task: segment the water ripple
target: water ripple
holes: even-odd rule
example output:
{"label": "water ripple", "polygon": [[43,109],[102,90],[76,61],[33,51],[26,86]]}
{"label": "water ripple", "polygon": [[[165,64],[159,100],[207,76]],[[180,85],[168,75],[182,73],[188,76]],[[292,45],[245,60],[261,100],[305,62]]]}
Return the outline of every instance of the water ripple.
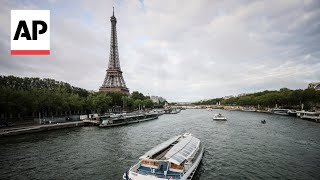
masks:
{"label": "water ripple", "polygon": [[[320,124],[301,120],[297,118],[250,112],[244,112],[217,110],[213,111],[197,110],[187,110],[175,115],[164,115],[156,120],[126,126],[102,129],[95,127],[85,127],[61,130],[4,138],[0,138],[0,179],[121,179],[123,172],[136,162],[138,158],[151,148],[175,135],[190,132],[203,141],[205,148],[204,157],[195,175],[195,180],[219,179],[320,179]],[[217,122],[212,120],[212,116],[219,111],[228,117],[228,122]],[[263,119],[267,120],[266,124],[259,123]]]}

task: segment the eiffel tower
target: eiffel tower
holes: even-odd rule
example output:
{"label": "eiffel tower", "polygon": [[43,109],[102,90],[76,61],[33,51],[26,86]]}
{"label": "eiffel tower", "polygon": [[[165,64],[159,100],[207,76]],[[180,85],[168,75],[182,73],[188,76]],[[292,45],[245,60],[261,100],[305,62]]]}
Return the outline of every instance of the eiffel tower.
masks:
{"label": "eiffel tower", "polygon": [[129,94],[129,90],[126,86],[122,73],[120,66],[119,56],[117,38],[116,26],[117,20],[115,16],[114,15],[114,7],[113,9],[113,15],[110,19],[111,23],[111,33],[110,50],[109,63],[107,71],[106,76],[102,85],[99,90],[101,92],[120,92],[124,93]]}

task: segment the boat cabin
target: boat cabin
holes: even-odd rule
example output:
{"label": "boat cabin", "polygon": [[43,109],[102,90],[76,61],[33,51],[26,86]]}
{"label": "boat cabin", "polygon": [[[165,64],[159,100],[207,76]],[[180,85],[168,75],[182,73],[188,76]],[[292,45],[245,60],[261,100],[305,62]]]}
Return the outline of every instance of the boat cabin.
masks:
{"label": "boat cabin", "polygon": [[201,145],[200,140],[194,137],[189,134],[184,134],[186,135],[180,136],[180,135],[172,138],[155,147],[149,151],[139,158],[141,160],[129,170],[137,174],[150,175],[155,176],[159,178],[167,178],[180,179],[184,174],[187,171],[191,168],[194,162],[200,154],[202,146]]}

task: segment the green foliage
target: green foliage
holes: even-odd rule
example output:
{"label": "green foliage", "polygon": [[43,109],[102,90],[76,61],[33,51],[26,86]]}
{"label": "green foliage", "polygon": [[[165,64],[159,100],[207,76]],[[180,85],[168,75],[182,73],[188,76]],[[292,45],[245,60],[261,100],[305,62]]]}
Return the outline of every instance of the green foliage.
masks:
{"label": "green foliage", "polygon": [[138,107],[143,106],[143,101],[139,99],[135,99],[137,100],[134,100],[134,108],[140,108]]}
{"label": "green foliage", "polygon": [[150,99],[146,99],[142,101],[146,109],[147,108],[152,108],[154,105],[153,101]]}
{"label": "green foliage", "polygon": [[133,109],[134,107],[134,100],[131,98],[127,96],[123,96],[122,99],[123,103],[123,107],[126,109]]}
{"label": "green foliage", "polygon": [[252,106],[258,106],[258,104],[261,108],[270,107],[275,107],[276,104],[283,108],[287,108],[300,109],[302,103],[303,105],[304,103],[306,111],[312,107],[320,107],[320,91],[316,91],[315,89],[307,89],[303,90],[299,89],[295,90],[291,90],[286,88],[283,88],[278,91],[267,91],[259,92],[244,96],[238,97],[232,97],[228,99],[223,99],[221,98],[198,102],[197,105],[213,105],[220,100],[222,105],[229,105]]}
{"label": "green foliage", "polygon": [[138,100],[136,99],[143,100],[145,99],[145,96],[141,93],[137,91],[133,91],[131,95],[131,98],[134,100]]}
{"label": "green foliage", "polygon": [[97,93],[93,96],[90,97],[93,98],[93,105],[98,112],[99,113],[103,113],[107,112],[107,111],[110,107],[112,105],[113,99],[109,94],[103,93],[99,92],[101,93]]}
{"label": "green foliage", "polygon": [[129,96],[123,93],[117,92],[109,92],[108,94],[112,99],[112,104],[115,106],[122,106],[123,104],[123,97]]}
{"label": "green foliage", "polygon": [[12,76],[0,76],[0,83],[1,87],[7,87],[11,89],[15,89],[30,90],[35,89],[51,91],[58,91],[77,94],[83,97],[88,95],[88,92],[84,89],[72,86],[70,84],[63,82],[56,81],[52,79],[29,78],[27,77],[23,78]]}
{"label": "green foliage", "polygon": [[15,115],[19,114],[23,117],[33,117],[41,113],[42,115],[46,114],[47,116],[63,114],[84,113],[103,113],[108,112],[108,109],[114,107],[122,107],[128,111],[136,109],[140,106],[142,107],[149,108],[153,107],[154,105],[150,98],[145,96],[141,93],[136,91],[132,93],[132,96],[118,92],[106,93],[101,92],[95,93],[90,93],[84,89],[72,86],[67,83],[56,81],[52,79],[28,78],[23,78],[11,76],[0,76],[0,114],[5,114],[6,118],[11,114]]}

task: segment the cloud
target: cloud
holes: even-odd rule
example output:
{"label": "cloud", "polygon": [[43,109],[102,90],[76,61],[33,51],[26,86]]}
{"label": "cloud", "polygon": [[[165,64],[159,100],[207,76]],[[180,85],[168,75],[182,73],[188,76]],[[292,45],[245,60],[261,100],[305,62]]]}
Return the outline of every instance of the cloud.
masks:
{"label": "cloud", "polygon": [[[224,1],[171,1],[167,0],[159,1],[153,0],[143,1],[139,0],[105,1],[101,0],[89,1],[42,1],[38,0],[22,1],[8,1],[1,1],[0,12],[0,71],[2,75],[33,76],[51,78],[68,82],[73,85],[88,89],[98,90],[103,81],[108,63],[112,6],[115,6],[115,15],[118,21],[117,28],[121,68],[127,85],[131,91],[137,90],[150,95],[160,95],[171,101],[192,101],[248,92],[253,92],[268,89],[278,89],[284,87],[293,88],[306,88],[308,83],[312,81],[319,81],[320,73],[320,41],[320,4],[318,0],[258,1],[240,1],[236,0]],[[10,9],[51,9],[51,56],[9,56],[10,44]]]}

